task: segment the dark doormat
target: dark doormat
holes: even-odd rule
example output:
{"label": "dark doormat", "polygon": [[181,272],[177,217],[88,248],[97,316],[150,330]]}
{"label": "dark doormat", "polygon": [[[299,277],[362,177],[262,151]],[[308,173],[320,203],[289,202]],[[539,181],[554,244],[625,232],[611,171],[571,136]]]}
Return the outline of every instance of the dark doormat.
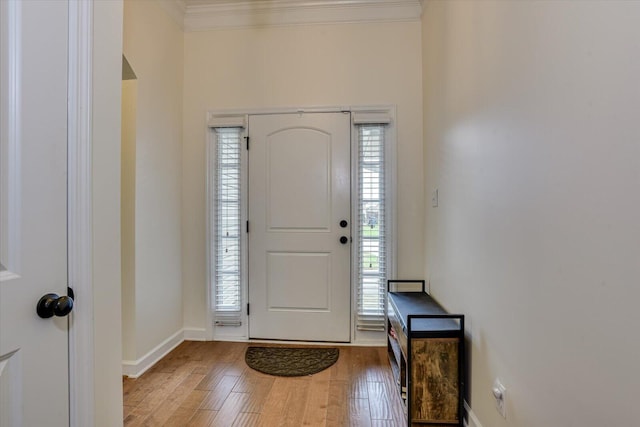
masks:
{"label": "dark doormat", "polygon": [[248,366],[257,371],[272,375],[289,377],[310,375],[321,371],[331,366],[338,360],[339,352],[338,348],[300,348],[278,347],[248,347],[245,356],[245,360]]}

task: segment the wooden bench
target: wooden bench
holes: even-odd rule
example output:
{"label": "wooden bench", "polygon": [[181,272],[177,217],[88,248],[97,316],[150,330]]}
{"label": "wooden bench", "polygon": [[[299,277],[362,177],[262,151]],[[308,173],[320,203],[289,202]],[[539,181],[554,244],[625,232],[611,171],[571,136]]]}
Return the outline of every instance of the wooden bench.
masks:
{"label": "wooden bench", "polygon": [[[409,281],[389,280],[388,285],[388,350],[390,363],[404,403],[407,417],[408,426],[462,426],[463,393],[464,389],[463,377],[464,357],[464,315],[447,313],[435,300],[424,291],[424,281]],[[418,284],[417,290],[406,291],[409,284]]]}

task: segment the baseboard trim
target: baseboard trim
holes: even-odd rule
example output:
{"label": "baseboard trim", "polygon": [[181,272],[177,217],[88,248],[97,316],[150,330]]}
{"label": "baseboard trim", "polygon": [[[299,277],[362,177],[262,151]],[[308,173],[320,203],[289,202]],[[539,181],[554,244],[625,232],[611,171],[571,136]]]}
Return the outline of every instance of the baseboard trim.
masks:
{"label": "baseboard trim", "polygon": [[474,413],[469,405],[465,400],[464,402],[464,408],[467,414],[467,421],[465,422],[465,426],[468,427],[482,427],[482,425]]}
{"label": "baseboard trim", "polygon": [[154,365],[162,358],[185,340],[185,329],[180,330],[157,346],[142,357],[134,361],[128,360],[122,360],[122,371],[123,375],[132,378],[137,378],[140,376]]}
{"label": "baseboard trim", "polygon": [[[122,375],[132,378],[137,378],[143,374],[157,363],[161,359],[184,341],[208,341],[206,328],[183,328],[167,339],[143,356],[135,361],[127,360],[122,360]],[[362,340],[349,343],[305,342],[296,342],[297,344],[318,345],[325,345],[332,344],[344,346],[385,346],[386,342],[378,340]],[[213,340],[259,343],[261,342],[270,343],[281,343],[288,344],[293,343],[290,341],[258,340],[248,339],[241,337],[236,338],[230,337],[219,337]],[[482,427],[479,423],[476,426],[470,425],[470,427]],[[465,402],[465,409],[467,407]]]}

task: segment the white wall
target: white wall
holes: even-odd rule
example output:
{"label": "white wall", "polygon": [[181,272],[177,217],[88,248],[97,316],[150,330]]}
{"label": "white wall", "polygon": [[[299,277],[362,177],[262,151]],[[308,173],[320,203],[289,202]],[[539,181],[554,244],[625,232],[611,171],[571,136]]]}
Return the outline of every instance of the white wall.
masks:
{"label": "white wall", "polygon": [[[640,324],[640,285],[640,83],[640,2],[427,1],[423,17],[425,168],[427,198],[434,188],[439,188],[440,207],[426,209],[426,274],[431,280],[433,294],[451,310],[467,314],[471,359],[470,405],[484,427],[517,426],[637,426],[640,408],[635,401],[640,384],[637,363],[640,358],[640,342],[635,328]],[[507,389],[507,421],[501,419],[494,408],[490,390],[493,379],[500,376]]]}
{"label": "white wall", "polygon": [[423,270],[423,238],[422,125],[422,111],[420,22],[399,23],[331,25],[317,25],[222,30],[185,33],[184,137],[183,160],[183,274],[185,327],[206,328],[206,284],[205,171],[206,111],[243,108],[257,108],[389,104],[397,104],[398,176],[398,276],[406,278],[421,277]]}
{"label": "white wall", "polygon": [[[108,2],[94,2],[93,66],[92,121],[92,191],[93,263],[92,267],[94,299],[93,303],[94,347],[94,402],[95,414],[94,423],[96,427],[109,427],[122,425],[122,404],[120,302],[121,293],[120,244],[120,124],[122,36],[122,1],[113,0]],[[77,295],[78,304],[82,302],[82,295]]]}
{"label": "white wall", "polygon": [[121,145],[121,258],[122,280],[122,336],[123,352],[122,356],[124,360],[136,360],[135,351],[136,347],[135,286],[135,241],[135,223],[136,219],[135,212],[136,180],[136,119],[137,97],[137,80],[122,80]]}
{"label": "white wall", "polygon": [[[137,76],[137,87],[135,161],[135,207],[130,209],[135,210],[135,290],[124,294],[135,296],[135,304],[124,304],[124,308],[135,313],[124,313],[124,320],[133,319],[134,325],[125,324],[123,328],[135,330],[135,340],[125,340],[124,356],[136,361],[182,329],[181,244],[181,177],[183,42],[183,33],[157,1],[141,0],[126,0],[124,4],[124,53]],[[128,348],[133,342],[135,349]]]}

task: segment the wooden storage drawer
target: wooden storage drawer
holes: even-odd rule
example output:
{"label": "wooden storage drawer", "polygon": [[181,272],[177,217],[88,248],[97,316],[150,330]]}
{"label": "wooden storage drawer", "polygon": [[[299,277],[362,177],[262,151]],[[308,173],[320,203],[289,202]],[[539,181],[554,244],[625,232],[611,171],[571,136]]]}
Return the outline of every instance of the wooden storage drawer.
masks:
{"label": "wooden storage drawer", "polygon": [[458,424],[459,396],[458,357],[458,340],[454,338],[434,338],[432,339],[418,339],[412,340],[411,385],[411,397],[412,423],[439,423]]}

